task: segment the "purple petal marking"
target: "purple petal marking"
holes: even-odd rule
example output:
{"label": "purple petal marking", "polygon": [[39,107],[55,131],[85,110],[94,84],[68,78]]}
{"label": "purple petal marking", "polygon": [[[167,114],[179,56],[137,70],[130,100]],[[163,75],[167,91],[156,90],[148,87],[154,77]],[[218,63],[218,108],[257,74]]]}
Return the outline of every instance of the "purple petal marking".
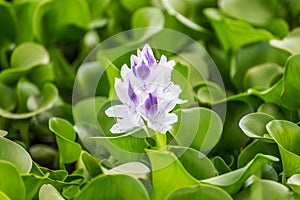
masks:
{"label": "purple petal marking", "polygon": [[148,66],[143,62],[145,61],[142,61],[140,65],[137,67],[136,71],[136,75],[143,80],[145,80],[150,74],[150,70]]}
{"label": "purple petal marking", "polygon": [[128,95],[131,101],[135,103],[137,103],[137,95],[135,93],[133,88],[132,87],[130,82],[129,81],[128,94]]}
{"label": "purple petal marking", "polygon": [[151,66],[155,64],[156,64],[156,60],[153,54],[153,52],[150,46],[149,45],[145,45],[143,49],[143,54],[148,62],[149,66]]}
{"label": "purple petal marking", "polygon": [[158,109],[158,105],[157,98],[153,95],[150,93],[149,92],[149,97],[146,99],[145,104],[146,111],[151,115],[155,114],[156,113]]}

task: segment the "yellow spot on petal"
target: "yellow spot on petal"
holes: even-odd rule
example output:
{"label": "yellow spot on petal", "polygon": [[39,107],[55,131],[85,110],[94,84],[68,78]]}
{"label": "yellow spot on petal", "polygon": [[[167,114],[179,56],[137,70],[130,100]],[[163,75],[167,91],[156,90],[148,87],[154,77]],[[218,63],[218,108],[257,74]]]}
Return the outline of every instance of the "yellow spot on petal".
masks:
{"label": "yellow spot on petal", "polygon": [[141,74],[142,77],[146,76],[146,72],[143,70]]}

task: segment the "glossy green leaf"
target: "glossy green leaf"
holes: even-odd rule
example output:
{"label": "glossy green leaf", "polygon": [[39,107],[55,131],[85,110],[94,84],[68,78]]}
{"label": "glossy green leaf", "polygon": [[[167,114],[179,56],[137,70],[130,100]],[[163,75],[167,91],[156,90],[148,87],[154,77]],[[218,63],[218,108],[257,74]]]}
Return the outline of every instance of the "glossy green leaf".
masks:
{"label": "glossy green leaf", "polygon": [[298,109],[300,108],[300,104],[298,100],[300,97],[300,90],[299,86],[300,82],[300,65],[299,67],[300,61],[300,56],[299,54],[293,56],[289,58],[285,67],[283,82],[284,87],[283,88],[283,92],[281,96],[282,101],[285,106],[291,109]]}
{"label": "glossy green leaf", "polygon": [[[197,92],[197,96],[200,102],[202,103],[212,105],[210,104],[215,104],[219,102],[224,101],[225,97],[226,97],[225,92],[219,85],[213,82],[206,82],[202,83],[204,84],[200,83],[199,88]],[[196,87],[198,87],[197,85]]]}
{"label": "glossy green leaf", "polygon": [[[142,27],[146,28],[145,31],[139,32],[135,32],[135,38],[139,40],[142,40],[156,33],[163,28],[164,24],[164,16],[160,9],[153,7],[145,7],[138,9],[134,14],[131,20],[132,28],[142,28]],[[156,28],[154,29],[147,29],[147,27]]]}
{"label": "glossy green leaf", "polygon": [[42,186],[39,191],[39,199],[42,200],[54,200],[52,199],[59,200],[64,200],[64,199],[61,195],[53,186],[49,184],[46,184]]}
{"label": "glossy green leaf", "polygon": [[219,176],[204,180],[200,182],[211,184],[220,187],[226,191],[230,194],[234,194],[238,192],[241,188],[247,179],[257,171],[263,166],[268,163],[276,161],[279,161],[279,159],[275,157],[267,155],[259,154],[257,156],[244,167],[231,172],[226,173]]}
{"label": "glossy green leaf", "polygon": [[12,164],[6,161],[0,160],[0,177],[1,175],[0,184],[0,191],[6,194],[1,196],[6,196],[10,198],[11,199],[16,199],[25,200],[25,187],[21,177],[16,167]]}
{"label": "glossy green leaf", "polygon": [[167,11],[170,16],[174,16],[176,20],[177,20],[186,27],[192,30],[199,32],[203,34],[208,34],[209,32],[208,30],[200,25],[194,21],[192,19],[196,18],[195,13],[196,8],[200,6],[198,5],[203,2],[205,4],[209,1],[204,2],[205,1],[190,1],[170,0],[162,0],[162,4]]}
{"label": "glossy green leaf", "polygon": [[273,46],[277,48],[282,49],[292,54],[296,54],[300,53],[300,47],[299,49],[300,41],[300,28],[296,28],[288,35],[282,40],[271,40],[270,43]]}
{"label": "glossy green leaf", "polygon": [[[197,185],[198,181],[188,173],[179,161],[177,157],[173,153],[166,151],[148,151],[147,154],[150,159],[151,163],[152,173],[152,183],[153,187],[152,188],[151,199],[155,200],[158,199],[165,199],[172,193],[176,190],[182,187]],[[176,178],[172,177],[176,175]]]}
{"label": "glossy green leaf", "polygon": [[48,64],[50,59],[47,50],[41,45],[36,43],[30,42],[25,42],[20,45],[14,50],[12,55],[11,58],[11,66],[17,68],[30,68],[34,66],[40,65],[44,65]]}
{"label": "glossy green leaf", "polygon": [[259,90],[268,89],[272,84],[275,78],[279,77],[282,73],[283,72],[283,68],[278,65],[274,63],[265,63],[253,67],[249,69],[248,70],[245,75],[245,88],[254,88]]}
{"label": "glossy green leaf", "polygon": [[81,146],[77,143],[75,142],[76,136],[76,134],[71,123],[61,118],[51,118],[49,122],[49,126],[50,130],[54,132],[56,137],[57,144],[59,149],[61,163],[65,164],[75,162],[79,158],[81,151]]}
{"label": "glossy green leaf", "polygon": [[[245,83],[246,75],[248,70],[255,66],[259,66],[265,63],[271,63],[276,64],[279,66],[284,66],[288,57],[291,54],[283,50],[272,47],[268,42],[264,42],[257,43],[245,46],[239,49],[238,50],[236,55],[231,62],[230,71],[230,76],[234,84],[239,90],[243,90],[247,89]],[[260,76],[268,76],[265,74],[260,74]]]}
{"label": "glossy green leaf", "polygon": [[223,12],[227,15],[256,25],[263,25],[267,23],[279,14],[279,4],[277,0],[268,0],[264,1],[256,0],[249,1],[245,0],[222,0],[218,2],[218,4],[222,12]]}
{"label": "glossy green leaf", "polygon": [[3,137],[0,137],[0,160],[4,160],[13,163],[20,173],[29,173],[32,166],[32,161],[30,156],[26,150],[22,147],[14,142]]}
{"label": "glossy green leaf", "polygon": [[232,200],[232,197],[227,193],[223,190],[217,187],[212,186],[210,185],[200,184],[199,186],[191,187],[184,187],[177,190],[168,197],[168,200],[180,200],[185,199],[194,200],[198,200],[199,198],[200,197],[204,199],[224,200]]}
{"label": "glossy green leaf", "polygon": [[214,166],[210,160],[203,154],[200,152],[193,149],[181,147],[171,146],[167,149],[174,153],[179,159],[179,160],[185,169],[194,177],[199,180],[212,177],[216,175],[216,170]]}
{"label": "glossy green leaf", "polygon": [[139,200],[145,200],[149,199],[148,195],[146,190],[140,182],[132,177],[127,175],[102,175],[94,179],[85,186],[80,193],[75,199],[78,200],[82,200],[91,199],[95,198],[95,194],[97,197],[97,199],[119,199],[130,200],[134,199]]}
{"label": "glossy green leaf", "polygon": [[1,191],[0,192],[0,198],[3,200],[11,200],[6,194]]}
{"label": "glossy green leaf", "polygon": [[[262,154],[276,156],[274,157],[280,158],[280,155],[279,150],[276,144],[275,143],[265,142],[261,140],[256,140],[258,141],[255,141],[242,150],[240,154],[239,155],[237,163],[238,168],[239,168],[246,166],[258,153]],[[275,162],[270,164],[279,172],[283,171],[282,170],[282,163],[280,162]]]}
{"label": "glossy green leaf", "polygon": [[231,50],[235,51],[239,48],[245,45],[253,43],[262,41],[266,41],[273,38],[272,34],[265,30],[261,29],[255,29],[249,24],[245,22],[227,18],[222,15],[218,10],[210,8],[205,10],[205,14],[211,22],[214,29],[225,51]]}
{"label": "glossy green leaf", "polygon": [[279,120],[273,120],[267,124],[267,129],[269,133],[278,145],[280,153],[283,166],[284,174],[287,177],[300,172],[300,152],[298,146],[299,148],[300,134],[300,128],[295,124],[289,121]]}
{"label": "glossy green leaf", "polygon": [[203,154],[200,152],[193,149],[180,147],[173,146],[169,146],[168,150],[174,153],[179,159],[179,160],[185,169],[194,177],[199,180],[208,178],[213,177],[216,175],[216,170],[214,166],[210,160]]}
{"label": "glossy green leaf", "polygon": [[291,194],[288,188],[276,182],[268,180],[257,180],[248,187],[240,192],[236,197],[235,199],[239,200],[256,199],[272,200],[275,199],[287,199],[285,200],[292,199]]}
{"label": "glossy green leaf", "polygon": [[53,106],[58,97],[58,92],[56,88],[53,84],[49,83],[48,83],[44,85],[42,92],[42,99],[40,103],[36,109],[30,112],[20,113],[14,113],[7,111],[2,108],[0,108],[0,116],[11,119],[24,119],[32,117],[49,109]]}
{"label": "glossy green leaf", "polygon": [[89,154],[88,153],[83,151],[81,154],[81,158],[83,163],[84,163],[85,167],[87,170],[91,178],[98,176],[98,175],[103,173],[100,162],[93,157]]}
{"label": "glossy green leaf", "polygon": [[[219,116],[213,111],[206,108],[192,108],[188,109],[183,109],[175,112],[178,116],[178,122],[173,125],[173,129],[171,131],[179,145],[182,146],[191,147],[203,153],[207,153],[216,145],[220,138],[222,133],[222,122]],[[191,126],[190,123],[192,120],[194,124],[198,124],[195,126]]]}
{"label": "glossy green leaf", "polygon": [[246,115],[240,120],[239,125],[239,126],[248,137],[255,138],[261,138],[270,139],[270,136],[269,136],[267,131],[266,128],[267,123],[275,119],[271,116],[263,113],[251,113]]}
{"label": "glossy green leaf", "polygon": [[151,180],[150,175],[150,169],[144,164],[140,162],[131,162],[123,164],[122,164],[111,169],[107,171],[105,171],[105,174],[125,174],[130,175],[138,179],[143,179],[149,181]]}
{"label": "glossy green leaf", "polygon": [[[33,28],[34,33],[40,41],[46,44],[50,44],[55,41],[63,39],[76,40],[83,36],[84,32],[88,28],[89,20],[88,4],[82,0],[67,0],[63,2],[61,1],[45,1],[40,4],[36,10],[34,17],[34,22],[35,26]],[[72,35],[67,33],[72,32]]]}
{"label": "glossy green leaf", "polygon": [[287,185],[296,193],[300,194],[300,174],[294,174],[294,175],[288,178],[287,181]]}

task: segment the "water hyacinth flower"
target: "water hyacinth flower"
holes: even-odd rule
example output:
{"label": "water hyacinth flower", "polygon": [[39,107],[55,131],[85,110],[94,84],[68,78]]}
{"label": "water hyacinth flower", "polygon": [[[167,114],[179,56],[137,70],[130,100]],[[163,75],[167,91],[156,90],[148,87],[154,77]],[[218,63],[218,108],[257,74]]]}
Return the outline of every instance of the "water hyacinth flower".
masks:
{"label": "water hyacinth flower", "polygon": [[166,56],[162,55],[159,61],[157,62],[150,46],[147,43],[142,50],[137,49],[137,56],[133,55],[131,57],[131,69],[125,63],[121,69],[121,74],[122,80],[116,77],[114,86],[117,95],[122,103],[121,105],[115,105],[109,108],[105,112],[108,117],[115,117],[117,121],[110,130],[113,133],[119,133],[126,132],[138,127],[143,128],[149,127],[153,130],[164,134],[171,129],[171,124],[172,124],[178,121],[177,115],[171,112],[177,104],[185,103],[184,100],[179,99],[179,96],[182,91],[180,87],[171,81],[171,75],[175,62],[173,61],[167,61]]}

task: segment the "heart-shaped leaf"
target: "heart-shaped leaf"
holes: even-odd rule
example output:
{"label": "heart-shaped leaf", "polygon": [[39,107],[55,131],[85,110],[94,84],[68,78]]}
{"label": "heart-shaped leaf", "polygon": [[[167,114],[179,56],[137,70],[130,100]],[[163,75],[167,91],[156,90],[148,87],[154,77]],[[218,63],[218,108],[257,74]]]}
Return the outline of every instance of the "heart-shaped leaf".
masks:
{"label": "heart-shaped leaf", "polygon": [[149,199],[146,189],[143,186],[138,180],[130,176],[122,174],[116,175],[102,175],[94,179],[86,185],[83,188],[79,195],[74,199],[78,200],[82,200],[91,199],[95,198],[95,193],[99,199],[119,199],[130,200],[134,199],[139,200],[145,200]]}
{"label": "heart-shaped leaf", "polygon": [[278,145],[280,153],[283,166],[284,174],[287,177],[297,173],[300,173],[300,151],[298,147],[299,147],[300,135],[300,128],[295,124],[289,121],[279,120],[273,120],[267,124],[267,130],[272,137]]}
{"label": "heart-shaped leaf", "polygon": [[300,47],[299,49],[300,41],[300,28],[296,28],[287,36],[282,40],[271,40],[270,43],[273,46],[277,48],[282,49],[292,54],[296,54],[300,53]]}

